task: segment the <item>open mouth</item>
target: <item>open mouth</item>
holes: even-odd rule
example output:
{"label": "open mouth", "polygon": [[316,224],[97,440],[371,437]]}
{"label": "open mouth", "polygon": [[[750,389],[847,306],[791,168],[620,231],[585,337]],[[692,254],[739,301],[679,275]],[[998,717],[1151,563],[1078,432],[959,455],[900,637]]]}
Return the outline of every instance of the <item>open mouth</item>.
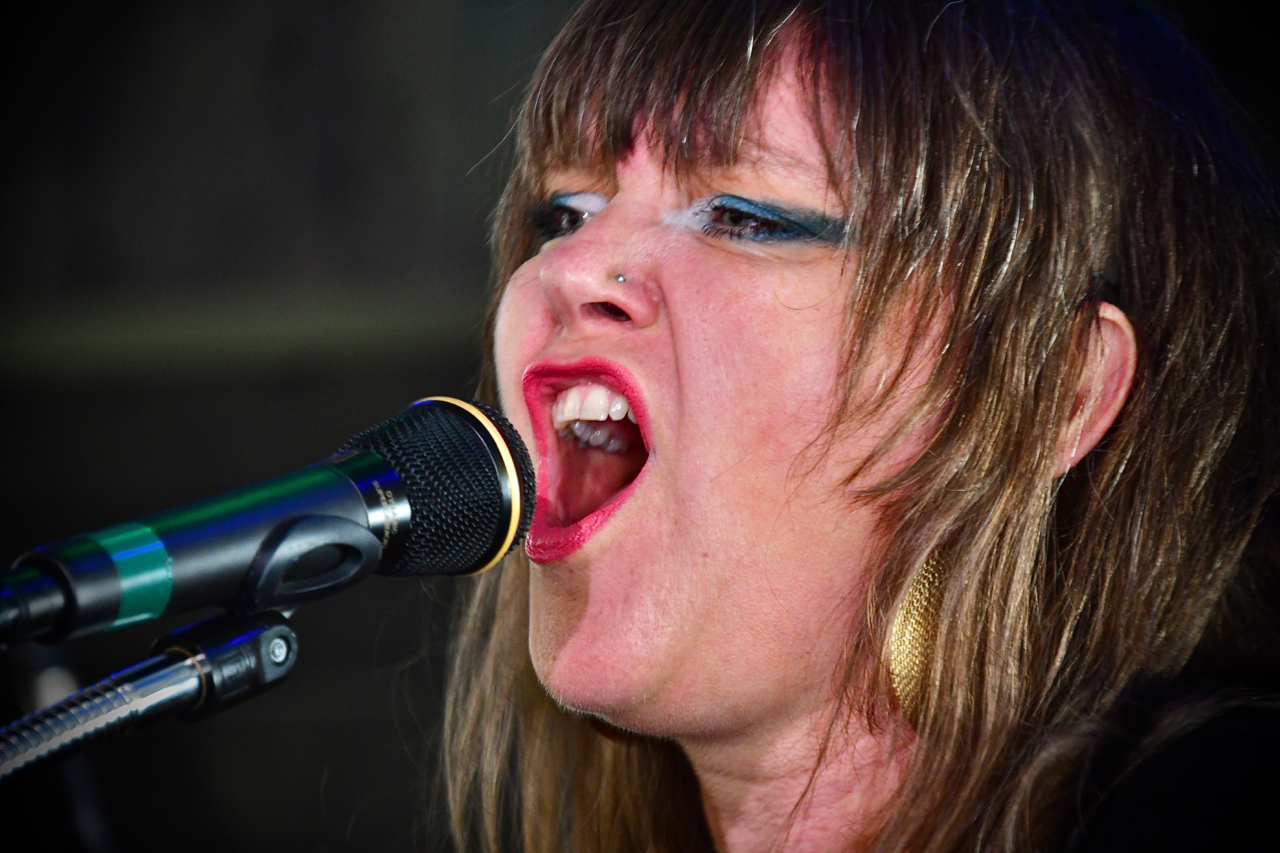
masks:
{"label": "open mouth", "polygon": [[539,370],[526,376],[526,395],[533,415],[541,459],[538,476],[538,502],[527,548],[532,558],[543,561],[564,556],[582,546],[622,502],[650,457],[632,398],[618,388],[631,386],[626,377],[602,374],[579,365],[574,369]]}
{"label": "open mouth", "polygon": [[552,423],[555,434],[555,448],[548,448],[548,454],[556,458],[558,471],[552,474],[548,496],[548,522],[556,526],[570,526],[600,509],[634,481],[647,460],[648,454],[629,402],[624,395],[600,384],[588,383],[572,386],[560,392],[552,407]]}

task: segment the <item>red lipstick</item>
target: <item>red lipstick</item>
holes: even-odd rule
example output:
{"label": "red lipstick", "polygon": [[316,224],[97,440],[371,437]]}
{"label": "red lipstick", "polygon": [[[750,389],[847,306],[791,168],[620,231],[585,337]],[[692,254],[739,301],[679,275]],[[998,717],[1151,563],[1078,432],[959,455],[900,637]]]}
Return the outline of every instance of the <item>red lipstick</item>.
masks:
{"label": "red lipstick", "polygon": [[[524,546],[531,559],[540,563],[551,563],[565,558],[584,547],[626,501],[642,478],[649,447],[647,408],[635,378],[620,365],[602,358],[587,358],[568,363],[538,362],[525,371],[523,387],[538,453],[538,492],[533,521]],[[550,413],[557,397],[568,388],[585,383],[601,384],[625,396],[634,414],[639,441],[626,454],[614,455],[576,445],[555,431]],[[578,517],[583,490],[608,493],[607,499]]]}

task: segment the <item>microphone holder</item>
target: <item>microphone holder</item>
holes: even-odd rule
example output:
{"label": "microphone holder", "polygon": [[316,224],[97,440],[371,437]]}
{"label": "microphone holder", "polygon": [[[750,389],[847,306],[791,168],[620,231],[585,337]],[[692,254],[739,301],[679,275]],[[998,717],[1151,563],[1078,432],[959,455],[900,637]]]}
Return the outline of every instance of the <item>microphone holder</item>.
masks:
{"label": "microphone holder", "polygon": [[172,713],[197,720],[265,691],[290,672],[297,658],[297,638],[281,612],[267,610],[248,614],[226,614],[182,628],[155,641],[150,658],[117,673],[46,708],[29,714],[0,730],[0,778],[109,735],[128,731],[145,721]]}

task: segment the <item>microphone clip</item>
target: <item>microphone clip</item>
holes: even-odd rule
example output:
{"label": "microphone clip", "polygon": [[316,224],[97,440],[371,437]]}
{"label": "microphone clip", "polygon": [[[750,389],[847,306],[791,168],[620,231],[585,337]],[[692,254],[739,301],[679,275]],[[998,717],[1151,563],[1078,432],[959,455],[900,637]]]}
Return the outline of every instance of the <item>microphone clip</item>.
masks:
{"label": "microphone clip", "polygon": [[381,560],[383,549],[378,538],[366,528],[346,518],[326,515],[307,515],[280,523],[266,537],[254,558],[239,600],[232,609],[239,612],[254,612],[270,609],[286,609],[330,594],[353,584],[372,571]]}

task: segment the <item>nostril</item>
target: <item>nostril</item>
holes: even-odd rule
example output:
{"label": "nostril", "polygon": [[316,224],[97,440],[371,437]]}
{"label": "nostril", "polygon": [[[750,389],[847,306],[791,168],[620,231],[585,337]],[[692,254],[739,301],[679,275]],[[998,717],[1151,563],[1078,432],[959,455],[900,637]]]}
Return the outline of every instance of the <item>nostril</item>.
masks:
{"label": "nostril", "polygon": [[632,319],[627,312],[615,304],[610,302],[594,302],[586,304],[585,308],[600,314],[613,320],[621,322],[628,322]]}

